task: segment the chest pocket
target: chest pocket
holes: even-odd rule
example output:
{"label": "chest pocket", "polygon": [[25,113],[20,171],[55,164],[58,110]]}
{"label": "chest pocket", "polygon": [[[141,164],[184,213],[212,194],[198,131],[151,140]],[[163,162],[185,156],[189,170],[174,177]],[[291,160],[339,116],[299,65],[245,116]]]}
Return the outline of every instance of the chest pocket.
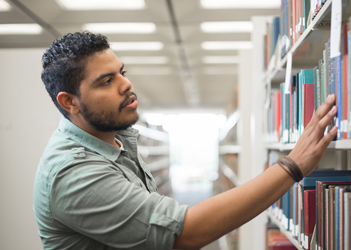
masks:
{"label": "chest pocket", "polygon": [[130,175],[132,176],[127,177],[130,182],[131,182],[139,187],[140,187],[147,190],[147,189],[145,185],[142,180],[138,177],[134,175]]}
{"label": "chest pocket", "polygon": [[140,164],[140,165],[146,174],[146,179],[147,185],[148,185],[151,192],[157,192],[157,186],[155,181],[149,169],[144,161],[140,155],[139,153],[138,155],[138,160]]}

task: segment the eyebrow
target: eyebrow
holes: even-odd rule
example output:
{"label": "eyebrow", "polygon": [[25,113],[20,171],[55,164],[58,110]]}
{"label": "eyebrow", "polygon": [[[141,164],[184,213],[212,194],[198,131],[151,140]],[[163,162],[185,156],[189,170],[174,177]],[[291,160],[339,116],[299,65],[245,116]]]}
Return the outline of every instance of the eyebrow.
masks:
{"label": "eyebrow", "polygon": [[[96,78],[92,83],[93,84],[97,83],[98,82],[107,77],[111,77],[115,75],[115,72],[111,72],[109,73],[103,74]],[[124,63],[122,63],[122,65],[119,71],[121,73],[123,71],[124,67]]]}
{"label": "eyebrow", "polygon": [[115,75],[115,73],[111,73],[113,72],[109,73],[108,73],[101,75],[92,82],[92,84],[94,84],[98,82],[107,77],[110,77]]}
{"label": "eyebrow", "polygon": [[125,64],[123,62],[122,65],[119,71],[121,73],[123,70],[125,66]]}

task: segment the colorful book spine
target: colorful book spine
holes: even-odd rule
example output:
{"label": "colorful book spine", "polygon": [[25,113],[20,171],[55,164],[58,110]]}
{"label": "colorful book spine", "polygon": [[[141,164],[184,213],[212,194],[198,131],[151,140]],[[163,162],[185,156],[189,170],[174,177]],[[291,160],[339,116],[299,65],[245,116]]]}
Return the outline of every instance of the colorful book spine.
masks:
{"label": "colorful book spine", "polygon": [[315,213],[316,207],[316,190],[305,190],[304,193],[304,234],[305,236],[304,241],[304,245],[305,249],[311,249],[311,248],[310,244],[313,233],[315,227],[316,219],[316,211]]}
{"label": "colorful book spine", "polygon": [[[348,116],[348,121],[346,125],[347,131],[347,138],[351,139],[351,56],[348,56],[348,78],[348,99],[348,110],[347,114]],[[351,19],[351,17],[348,22],[349,24],[347,32],[347,50],[350,51],[351,47],[351,39],[350,30],[351,24],[350,26]]]}
{"label": "colorful book spine", "polygon": [[343,25],[342,29],[343,29],[342,35],[343,39],[342,38],[343,48],[343,94],[342,92],[343,98],[343,122],[342,120],[343,133],[341,137],[344,139],[348,139],[348,114],[349,110],[348,105],[348,95],[349,90],[348,85],[349,76],[348,69],[349,65],[348,40],[348,36],[349,24],[348,22]]}
{"label": "colorful book spine", "polygon": [[[327,131],[336,125],[338,126],[338,135],[335,140],[351,139],[351,72],[351,63],[348,54],[350,43],[350,33],[349,29],[350,25],[344,25],[344,33],[348,27],[346,39],[344,37],[341,55],[333,58],[330,57],[330,40],[325,45],[325,49],[321,55],[321,59],[316,62],[318,64],[312,69],[302,69],[295,75],[291,76],[289,84],[288,92],[285,92],[285,87],[280,86],[280,95],[281,101],[279,107],[276,98],[274,99],[275,111],[270,109],[269,114],[266,116],[271,118],[269,122],[273,128],[267,132],[273,139],[270,141],[285,143],[295,143],[303,132],[308,123],[317,109],[325,100],[329,94],[336,94],[337,115],[328,126]],[[277,130],[277,124],[281,124],[281,128],[279,132]],[[280,137],[277,140],[276,136],[278,133]],[[343,44],[347,39],[347,45]],[[281,112],[275,112],[278,108]]]}
{"label": "colorful book spine", "polygon": [[301,98],[299,101],[300,105],[301,103],[300,116],[301,122],[300,126],[301,126],[300,134],[302,133],[304,129],[307,125],[311,118],[313,114],[314,108],[314,73],[313,69],[303,69],[300,73],[300,78],[301,84],[300,82],[301,92]]}
{"label": "colorful book spine", "polygon": [[342,129],[341,125],[343,117],[342,119],[342,87],[341,60],[341,55],[338,56],[334,58],[333,58],[335,66],[335,92],[337,99],[337,118],[335,122],[335,123],[338,127],[337,138],[339,140],[341,139],[341,135]]}

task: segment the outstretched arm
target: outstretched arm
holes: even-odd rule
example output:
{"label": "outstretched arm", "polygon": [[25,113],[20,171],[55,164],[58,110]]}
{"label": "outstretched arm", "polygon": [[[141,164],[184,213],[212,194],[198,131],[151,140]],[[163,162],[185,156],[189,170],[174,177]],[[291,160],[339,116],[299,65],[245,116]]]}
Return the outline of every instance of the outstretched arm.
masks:
{"label": "outstretched arm", "polygon": [[[198,249],[222,236],[247,222],[259,214],[280,198],[294,184],[294,180],[277,164],[268,169],[258,176],[246,183],[238,187],[217,195],[198,204],[188,210],[185,217],[184,227],[182,233],[176,238],[174,247],[180,249]],[[300,137],[295,147],[288,156],[298,165],[304,176],[308,175],[315,167],[323,155],[327,147],[336,135],[338,129],[335,127],[324,137],[324,132],[326,127],[336,114],[336,107],[333,107],[335,100],[335,95],[330,95],[327,99],[316,112]]]}

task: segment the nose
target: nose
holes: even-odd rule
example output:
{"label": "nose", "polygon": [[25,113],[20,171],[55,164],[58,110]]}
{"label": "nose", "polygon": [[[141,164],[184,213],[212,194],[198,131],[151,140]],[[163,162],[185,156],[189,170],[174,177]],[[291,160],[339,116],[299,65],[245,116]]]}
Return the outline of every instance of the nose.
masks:
{"label": "nose", "polygon": [[129,80],[128,78],[121,76],[120,75],[121,81],[121,83],[119,87],[119,91],[120,95],[124,95],[125,93],[133,90],[133,88],[132,84]]}

